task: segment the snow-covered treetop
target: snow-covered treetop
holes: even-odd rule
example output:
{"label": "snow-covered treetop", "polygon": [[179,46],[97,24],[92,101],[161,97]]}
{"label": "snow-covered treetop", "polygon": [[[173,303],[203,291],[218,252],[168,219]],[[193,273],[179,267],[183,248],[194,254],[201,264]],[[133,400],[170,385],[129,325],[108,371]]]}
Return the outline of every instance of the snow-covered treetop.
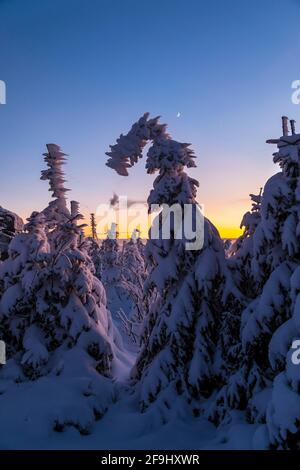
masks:
{"label": "snow-covered treetop", "polygon": [[242,219],[240,226],[241,230],[244,226],[244,236],[248,236],[254,233],[254,231],[258,224],[260,220],[260,214],[262,198],[262,187],[258,195],[251,194],[249,195],[252,201],[252,208],[250,213],[249,211],[245,213]]}
{"label": "snow-covered treetop", "polygon": [[44,159],[47,164],[48,168],[47,170],[42,170],[41,175],[41,180],[49,180],[50,186],[49,190],[53,192],[53,197],[58,199],[65,198],[65,194],[68,190],[64,185],[65,181],[64,177],[64,173],[61,166],[65,163],[66,159],[64,157],[68,155],[63,153],[58,145],[54,144],[47,144],[46,146],[49,153],[44,153],[45,158]]}
{"label": "snow-covered treetop", "polygon": [[148,141],[153,141],[153,145],[148,152],[146,166],[148,173],[153,173],[160,169],[169,170],[174,168],[174,163],[181,167],[192,167],[196,166],[194,160],[195,156],[189,146],[191,144],[182,143],[172,140],[170,136],[166,131],[167,125],[159,123],[159,116],[149,120],[149,113],[145,113],[132,127],[130,131],[125,135],[121,134],[115,145],[110,146],[111,151],[106,153],[109,157],[106,165],[113,169],[119,174],[124,176],[128,176],[128,168],[132,167],[142,156],[143,149]]}
{"label": "snow-covered treetop", "polygon": [[64,173],[61,166],[66,162],[65,155],[57,144],[48,144],[46,145],[48,152],[43,154],[45,162],[47,163],[48,169],[41,171],[41,180],[49,180],[50,187],[48,191],[52,191],[52,197],[56,199],[50,202],[48,207],[43,211],[46,216],[48,222],[53,222],[55,219],[60,220],[66,218],[63,216],[68,216],[69,212],[66,206],[66,192],[70,190],[64,187],[65,182]]}
{"label": "snow-covered treetop", "polygon": [[288,118],[283,117],[283,136],[278,139],[270,139],[266,142],[272,144],[277,144],[278,150],[277,152],[273,154],[273,159],[274,163],[279,163],[285,176],[299,176],[300,160],[300,134],[295,134],[295,121],[290,121],[291,125],[291,135],[288,134]]}
{"label": "snow-covered treetop", "polygon": [[41,213],[34,211],[34,213],[33,211],[28,219],[27,217],[27,222],[24,227],[25,231],[29,233],[33,233],[38,232],[42,227],[42,230],[45,226],[45,217],[43,213],[41,211]]}
{"label": "snow-covered treetop", "polygon": [[116,223],[112,223],[110,228],[107,233],[107,239],[113,240],[117,239],[118,235],[117,225]]}
{"label": "snow-covered treetop", "polygon": [[194,152],[189,148],[190,144],[186,143],[182,143],[172,140],[168,135],[167,139],[165,136],[154,140],[153,146],[148,150],[146,166],[148,173],[151,174],[158,170],[170,170],[175,168],[173,167],[195,167],[196,165],[194,161]]}
{"label": "snow-covered treetop", "polygon": [[199,185],[197,181],[189,177],[184,171],[184,167],[195,167],[195,156],[193,150],[189,148],[191,144],[176,142],[166,131],[166,124],[159,124],[159,116],[153,119],[149,119],[149,113],[145,113],[132,127],[126,136],[121,135],[116,144],[111,147],[111,151],[106,153],[109,157],[107,165],[115,170],[118,174],[128,176],[128,168],[133,166],[142,156],[142,150],[149,140],[153,142],[147,154],[146,167],[148,173],[152,174],[158,171],[159,174],[154,183],[154,187],[150,194],[148,201],[149,205],[153,204],[194,203],[196,195],[196,189]]}
{"label": "snow-covered treetop", "polygon": [[252,211],[255,212],[260,210],[262,199],[262,189],[261,187],[260,192],[258,195],[251,194],[249,195],[252,201]]}
{"label": "snow-covered treetop", "polygon": [[125,135],[121,134],[117,140],[117,144],[110,146],[111,151],[105,153],[110,157],[105,165],[115,170],[119,174],[123,176],[128,176],[128,172],[127,169],[133,166],[142,156],[143,149],[149,140],[153,140],[161,136],[167,136],[166,131],[166,125],[158,123],[159,117],[149,119],[149,113],[145,113],[136,123],[134,123],[130,131]]}
{"label": "snow-covered treetop", "polygon": [[132,233],[131,235],[131,239],[135,244],[137,241],[140,237],[140,230],[136,228],[135,228]]}

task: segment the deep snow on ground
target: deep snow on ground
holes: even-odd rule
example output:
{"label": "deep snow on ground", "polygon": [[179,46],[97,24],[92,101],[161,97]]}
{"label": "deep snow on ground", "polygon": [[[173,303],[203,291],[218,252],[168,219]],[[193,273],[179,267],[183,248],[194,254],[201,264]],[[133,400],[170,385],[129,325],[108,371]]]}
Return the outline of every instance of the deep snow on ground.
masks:
{"label": "deep snow on ground", "polygon": [[43,377],[35,381],[16,383],[12,380],[0,380],[0,450],[23,449],[87,449],[102,450],[125,449],[170,449],[174,450],[185,449],[199,450],[204,449],[251,449],[253,436],[258,426],[246,424],[242,413],[235,413],[234,424],[217,429],[205,419],[188,416],[179,404],[174,403],[175,415],[167,424],[162,425],[155,410],[141,414],[138,408],[137,401],[128,388],[126,382],[136,354],[135,349],[127,342],[128,351],[121,353],[115,362],[114,375],[119,376],[119,382],[115,382],[112,390],[109,380],[103,382],[99,390],[100,400],[108,396],[112,396],[112,401],[108,406],[108,410],[101,419],[94,424],[89,435],[82,435],[73,427],[69,427],[63,432],[53,431],[53,424],[56,417],[62,414],[75,416],[88,421],[89,417],[86,402],[80,391],[82,385],[68,377]]}
{"label": "deep snow on ground", "polygon": [[236,417],[236,424],[216,430],[212,424],[201,418],[189,418],[185,420],[179,417],[172,419],[167,425],[156,425],[153,414],[149,413],[141,414],[137,409],[133,397],[125,394],[121,400],[111,405],[107,413],[94,426],[90,435],[84,436],[72,427],[61,433],[52,430],[51,421],[58,409],[62,406],[68,407],[72,401],[72,394],[71,390],[63,395],[57,395],[63,389],[56,383],[59,379],[43,378],[37,381],[19,384],[9,383],[2,383],[0,394],[0,408],[1,412],[0,427],[0,449],[97,449],[101,450],[122,449],[170,449],[174,450],[185,449],[251,449],[253,435],[258,426],[243,423],[242,415]]}
{"label": "deep snow on ground", "polygon": [[[65,377],[46,376],[34,381],[15,383],[12,379],[0,380],[0,450],[25,449],[92,449],[96,450],[137,449],[149,450],[154,449],[186,450],[237,449],[252,449],[253,435],[260,426],[245,424],[243,413],[234,413],[233,424],[221,427],[217,430],[213,424],[202,418],[197,418],[188,415],[179,403],[174,403],[174,415],[167,424],[162,425],[155,409],[142,414],[138,408],[138,399],[132,395],[126,384],[137,353],[137,348],[124,333],[116,315],[120,300],[109,294],[108,299],[115,323],[123,339],[124,351],[119,350],[114,365],[113,375],[119,379],[111,386],[111,381],[105,379],[99,390],[99,399],[106,399],[108,395],[112,397],[107,411],[102,418],[92,426],[90,435],[83,435],[73,427],[68,427],[62,432],[53,431],[53,426],[56,416],[63,414],[89,421],[89,416],[85,399],[80,390],[85,378],[75,380]],[[72,367],[79,376],[81,369],[78,364],[73,364]],[[8,364],[6,376],[10,376]]]}

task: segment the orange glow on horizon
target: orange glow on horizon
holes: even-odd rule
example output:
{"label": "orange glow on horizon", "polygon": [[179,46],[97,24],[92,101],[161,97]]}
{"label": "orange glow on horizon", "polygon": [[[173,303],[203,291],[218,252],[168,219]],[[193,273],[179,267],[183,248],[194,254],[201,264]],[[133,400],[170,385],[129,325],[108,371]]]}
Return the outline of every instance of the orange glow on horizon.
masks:
{"label": "orange glow on horizon", "polygon": [[[207,204],[203,205],[204,215],[215,225],[222,239],[236,239],[244,232],[240,227],[240,223],[243,215],[249,208],[249,201],[247,200],[240,200],[232,204],[226,204],[226,210],[215,203]],[[142,239],[148,239],[148,234],[149,228],[152,224],[152,221],[155,216],[154,213],[148,220],[142,219],[135,219],[136,227],[130,220],[127,225],[127,234],[125,229],[118,234],[118,239],[130,239],[132,230],[137,227],[140,231],[140,235]],[[109,227],[105,225],[105,226],[101,231],[101,233],[97,233],[99,241],[105,239]],[[89,214],[84,214],[88,225],[84,231],[86,236],[91,236],[91,229],[89,219]],[[96,217],[96,224],[97,222],[97,215]]]}
{"label": "orange glow on horizon", "polygon": [[235,227],[218,227],[217,225],[217,228],[222,239],[235,239],[241,236],[243,232],[244,231],[239,228]]}
{"label": "orange glow on horizon", "polygon": [[[222,239],[235,239],[242,235],[243,231],[243,230],[237,227],[233,226],[220,226],[216,225],[216,227]],[[86,227],[84,231],[85,235],[85,236],[90,237],[92,235],[90,227]],[[144,239],[148,239],[147,232],[145,229],[141,234],[141,238]],[[118,239],[129,239],[131,238],[131,234],[127,233],[127,236],[119,236]],[[102,240],[106,238],[106,237],[101,234],[97,236],[99,240]]]}

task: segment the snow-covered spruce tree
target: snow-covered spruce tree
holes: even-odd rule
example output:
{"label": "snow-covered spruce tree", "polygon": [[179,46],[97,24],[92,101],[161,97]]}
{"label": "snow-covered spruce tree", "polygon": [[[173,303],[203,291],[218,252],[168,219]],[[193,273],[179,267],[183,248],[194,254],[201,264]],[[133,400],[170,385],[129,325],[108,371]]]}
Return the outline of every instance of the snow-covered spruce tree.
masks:
{"label": "snow-covered spruce tree", "polygon": [[23,220],[16,214],[8,210],[7,210],[0,206],[0,261],[5,259],[8,255],[8,247],[10,242],[15,235],[23,230]]}
{"label": "snow-covered spruce tree", "polygon": [[[278,145],[278,151],[274,155],[274,163],[279,163],[281,171],[269,179],[265,186],[261,208],[261,221],[254,234],[254,249],[253,274],[262,280],[266,279],[260,296],[255,299],[243,316],[242,333],[242,342],[245,353],[251,365],[251,369],[259,367],[267,381],[283,370],[285,362],[285,355],[282,350],[289,345],[285,338],[284,345],[278,339],[278,335],[286,334],[290,325],[291,309],[290,283],[292,275],[299,263],[300,244],[297,226],[298,222],[299,180],[300,171],[299,150],[299,135],[287,135],[285,123],[287,118],[283,118],[284,135],[279,139],[267,141]],[[258,416],[266,414],[264,409]],[[251,414],[255,418],[255,410]],[[256,407],[249,406],[251,410]],[[257,273],[262,271],[262,275]]]}
{"label": "snow-covered spruce tree", "polygon": [[102,282],[106,285],[113,282],[118,282],[120,279],[121,271],[120,273],[121,265],[121,257],[119,245],[117,237],[117,233],[116,224],[112,224],[111,228],[107,234],[107,238],[103,240],[101,247],[102,273]]}
{"label": "snow-covered spruce tree", "polygon": [[224,419],[230,404],[235,403],[236,407],[240,408],[245,406],[246,401],[243,392],[239,393],[242,388],[239,381],[243,381],[243,374],[247,374],[247,368],[243,366],[240,336],[241,318],[242,307],[244,307],[257,296],[260,286],[252,272],[253,248],[253,235],[260,220],[261,190],[258,195],[249,194],[253,202],[251,212],[247,212],[242,219],[241,226],[244,230],[243,234],[232,244],[226,254],[228,259],[227,263],[233,277],[235,284],[244,297],[243,301],[237,302],[235,301],[228,304],[226,314],[223,318],[220,340],[222,345],[221,352],[222,361],[226,374],[226,380],[228,380],[228,376],[232,377],[231,381],[228,386],[223,387],[217,396],[216,400],[213,404],[207,411],[209,418],[216,422]]}
{"label": "snow-covered spruce tree", "polygon": [[143,254],[143,246],[139,239],[139,233],[136,229],[132,235],[131,239],[128,241],[124,241],[122,253],[122,257],[121,284],[124,289],[132,300],[132,305],[131,310],[127,315],[122,308],[118,313],[118,315],[122,322],[126,332],[131,339],[137,343],[140,341],[141,329],[144,319],[149,309],[149,296],[144,293],[144,285],[147,275],[147,271]]}
{"label": "snow-covered spruce tree", "polygon": [[[142,348],[132,373],[132,379],[136,384],[139,395],[141,409],[145,411],[153,402],[164,414],[174,407],[174,398],[180,396],[194,408],[199,409],[202,398],[210,395],[222,375],[222,363],[218,349],[220,330],[222,324],[226,301],[234,299],[234,294],[239,295],[232,283],[231,276],[226,266],[223,244],[215,227],[205,218],[204,223],[204,243],[202,249],[187,251],[184,233],[179,240],[173,219],[171,226],[170,239],[162,239],[162,224],[156,220],[159,230],[159,239],[149,239],[145,248],[151,270],[144,288],[147,293],[156,288],[161,296],[151,307],[145,323]],[[174,141],[166,132],[166,125],[158,124],[158,118],[148,120],[149,115],[145,114],[132,128],[126,136],[121,136],[108,154],[110,158],[107,164],[121,175],[128,175],[127,169],[135,163],[142,154],[142,149],[149,140],[153,142],[148,152],[146,166],[148,173],[158,172],[148,199],[149,208],[153,204],[170,206],[177,204],[181,210],[186,203],[190,205],[194,222],[199,210],[196,200],[196,189],[199,183],[187,175],[184,170],[195,166],[193,151],[189,148],[189,144]],[[183,230],[184,214],[183,210],[179,226]]]}
{"label": "snow-covered spruce tree", "polygon": [[40,179],[49,181],[49,190],[52,194],[53,198],[43,212],[46,216],[47,226],[51,229],[61,222],[64,222],[70,218],[70,212],[67,207],[66,194],[70,189],[65,188],[65,176],[62,167],[65,163],[67,154],[63,153],[58,145],[54,144],[47,144],[46,146],[48,151],[44,155],[44,159],[48,167],[46,170],[42,170]]}
{"label": "snow-covered spruce tree", "polygon": [[282,138],[267,142],[278,144],[279,151],[274,154],[274,162],[280,165],[281,171],[270,178],[265,186],[261,203],[261,219],[252,236],[253,257],[251,263],[252,274],[259,286],[259,293],[249,304],[242,315],[241,338],[243,353],[239,368],[229,377],[228,384],[220,393],[218,399],[219,408],[214,417],[217,422],[231,409],[248,409],[248,417],[251,421],[264,422],[266,418],[266,411],[271,392],[272,381],[285,367],[285,358],[290,345],[294,329],[291,317],[291,307],[294,301],[291,295],[291,282],[293,284],[299,263],[300,248],[298,223],[299,179],[300,172],[299,159],[300,140],[298,135],[293,134],[289,136],[286,131]]}
{"label": "snow-covered spruce tree", "polygon": [[252,271],[253,247],[253,235],[261,220],[260,211],[262,196],[261,197],[262,188],[258,195],[250,194],[250,197],[252,201],[252,209],[244,214],[239,228],[244,228],[243,234],[233,243],[228,252],[228,258],[229,256],[228,264],[231,269],[237,285],[246,297],[253,298],[256,296],[258,288],[255,277]]}
{"label": "snow-covered spruce tree", "polygon": [[[57,389],[61,397],[51,415],[56,415],[53,424],[56,430],[62,430],[69,425],[75,426],[82,433],[88,432],[96,417],[103,413],[109,400],[110,378],[118,338],[109,313],[106,308],[106,297],[103,285],[93,274],[91,267],[92,263],[81,241],[83,225],[76,225],[81,218],[80,214],[71,216],[64,203],[56,200],[57,204],[49,204],[50,210],[46,210],[41,213],[33,213],[27,224],[25,233],[15,237],[9,248],[9,258],[1,265],[1,275],[5,288],[0,304],[1,334],[8,346],[10,361],[18,371],[16,377],[20,380],[35,380],[42,376],[49,377],[49,387],[62,387]],[[63,175],[59,171],[58,190],[55,186],[55,178],[49,177],[54,196],[65,193],[62,186]],[[63,398],[70,395],[70,403]],[[55,376],[59,378],[59,382],[53,381]],[[10,369],[6,367],[3,373]]]}
{"label": "snow-covered spruce tree", "polygon": [[[0,325],[1,338],[6,342],[8,357],[13,358],[20,363],[23,358],[22,352],[25,353],[23,342],[26,330],[30,327],[33,321],[35,306],[35,297],[33,292],[36,285],[39,281],[39,276],[47,259],[50,254],[50,249],[45,230],[45,216],[34,211],[25,226],[26,232],[15,236],[9,246],[8,257],[0,267],[0,277],[2,285],[3,294],[0,303],[0,316],[1,320]],[[43,356],[48,356],[46,351],[41,345],[40,350],[40,361],[43,362]]]}
{"label": "snow-covered spruce tree", "polygon": [[281,289],[273,282],[270,288],[278,304],[282,306],[280,314],[275,316],[271,310],[265,313],[266,320],[267,334],[273,333],[269,346],[269,358],[275,377],[272,389],[271,401],[267,410],[267,423],[271,446],[287,449],[300,449],[300,371],[298,362],[299,356],[295,350],[294,341],[300,340],[300,265],[300,134],[295,134],[293,120],[292,123],[292,135],[285,135],[279,139],[271,142],[277,143],[278,151],[274,156],[274,161],[279,163],[282,169],[282,177],[286,183],[284,194],[290,201],[290,206],[282,223],[281,238],[286,257],[284,262],[279,266],[280,270],[277,277],[281,277]]}
{"label": "snow-covered spruce tree", "polygon": [[124,241],[121,260],[122,268],[122,275],[123,279],[127,280],[135,284],[139,285],[143,285],[146,277],[146,270],[145,261],[141,253],[140,246],[137,239],[133,236],[128,241]]}
{"label": "snow-covered spruce tree", "polygon": [[124,310],[125,314],[128,315],[132,308],[133,302],[123,284],[122,286],[122,252],[120,248],[120,242],[118,238],[117,225],[113,223],[110,230],[108,231],[107,238],[102,241],[100,253],[101,263],[101,280],[105,288],[107,297],[107,305],[114,319],[118,321],[119,318],[118,313],[120,309]]}
{"label": "snow-covered spruce tree", "polygon": [[91,235],[94,240],[98,240],[97,231],[97,229],[95,215],[96,214],[92,213],[90,214],[91,230]]}
{"label": "snow-covered spruce tree", "polygon": [[84,245],[92,262],[94,266],[94,272],[96,276],[99,280],[101,280],[102,270],[102,256],[101,245],[99,241],[91,237],[86,237],[84,240]]}
{"label": "snow-covered spruce tree", "polygon": [[139,229],[134,229],[132,233],[131,238],[130,240],[135,243],[136,248],[139,254],[139,255],[143,261],[143,269],[146,268],[145,257],[145,243],[141,238],[141,233]]}
{"label": "snow-covered spruce tree", "polygon": [[91,259],[94,267],[94,272],[97,278],[101,280],[102,266],[102,257],[101,244],[98,238],[96,230],[96,226],[95,215],[91,214],[91,236],[85,237],[83,242],[87,252]]}
{"label": "snow-covered spruce tree", "polygon": [[145,245],[141,238],[141,233],[139,229],[134,229],[131,236],[131,240],[134,241],[141,257],[144,259],[145,253]]}

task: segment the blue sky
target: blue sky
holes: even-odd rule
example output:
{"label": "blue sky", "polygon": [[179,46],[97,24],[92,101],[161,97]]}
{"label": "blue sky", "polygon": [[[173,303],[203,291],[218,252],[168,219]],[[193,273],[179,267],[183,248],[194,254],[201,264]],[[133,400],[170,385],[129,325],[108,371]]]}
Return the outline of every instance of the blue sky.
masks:
{"label": "blue sky", "polygon": [[94,211],[99,203],[107,201],[113,191],[140,200],[147,197],[153,178],[146,174],[142,160],[128,178],[122,178],[105,167],[105,152],[121,132],[126,132],[134,121],[147,110],[153,115],[160,114],[175,139],[192,143],[198,158],[198,167],[190,173],[200,181],[199,201],[205,204],[206,215],[220,227],[233,227],[238,225],[243,212],[248,208],[248,192],[255,192],[276,169],[272,162],[273,148],[265,144],[266,139],[280,135],[280,117],[284,114],[299,120],[300,107],[291,103],[291,82],[300,78],[299,58],[300,54],[300,0],[151,0],[0,0],[0,78],[7,84],[7,105],[0,105],[0,175],[1,205],[26,216],[33,210],[42,209],[47,203],[49,195],[46,183],[39,180],[40,170],[45,167],[42,158],[46,143],[58,143],[70,157],[66,168],[70,197],[79,200],[84,213]]}

